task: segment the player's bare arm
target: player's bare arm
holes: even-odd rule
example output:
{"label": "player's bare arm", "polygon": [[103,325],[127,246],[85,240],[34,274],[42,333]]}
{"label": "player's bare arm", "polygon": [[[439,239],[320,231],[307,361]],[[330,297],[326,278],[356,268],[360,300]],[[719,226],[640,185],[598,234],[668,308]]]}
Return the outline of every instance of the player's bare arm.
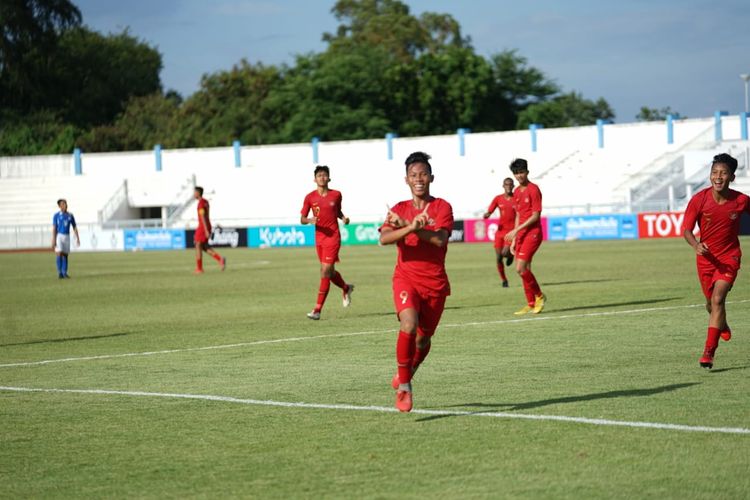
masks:
{"label": "player's bare arm", "polygon": [[53,226],[52,233],[52,246],[51,244],[53,251],[56,247],[56,242],[58,231],[57,233],[57,228],[54,224]]}
{"label": "player's bare arm", "polygon": [[381,232],[380,240],[380,244],[386,245],[395,243],[412,233],[417,232],[423,228],[427,222],[425,217],[421,214],[405,226],[397,229],[388,227],[384,227]]}
{"label": "player's bare arm", "polygon": [[80,240],[79,233],[76,226],[73,229],[75,235],[76,241],[76,246],[79,247],[80,247]]}
{"label": "player's bare arm", "polygon": [[435,230],[436,231],[430,230],[421,229],[416,232],[417,236],[422,240],[434,245],[438,247],[442,247],[447,244],[450,236],[447,230],[443,229]]}
{"label": "player's bare arm", "polygon": [[685,229],[683,233],[684,238],[687,242],[695,251],[697,255],[706,255],[709,251],[708,247],[703,243],[698,241],[691,229]]}
{"label": "player's bare arm", "polygon": [[301,216],[300,221],[300,223],[304,225],[309,224],[313,224],[313,225],[317,223],[317,217],[309,217]]}

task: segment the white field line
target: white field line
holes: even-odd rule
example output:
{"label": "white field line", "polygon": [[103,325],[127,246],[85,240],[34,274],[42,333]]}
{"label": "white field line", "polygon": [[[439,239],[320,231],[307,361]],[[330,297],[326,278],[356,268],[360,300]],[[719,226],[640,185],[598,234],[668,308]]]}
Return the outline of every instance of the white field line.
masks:
{"label": "white field line", "polygon": [[[399,413],[396,409],[391,407],[356,405],[274,401],[269,400],[244,399],[225,396],[135,391],[88,389],[52,389],[0,386],[0,391],[26,393],[52,393],[98,395],[113,395],[138,397],[169,398],[211,401],[258,406],[309,409],[355,411],[385,413]],[[696,432],[750,435],[750,428],[696,426],[653,422],[625,421],[594,418],[502,412],[477,412],[454,410],[413,409],[411,413],[419,415],[436,416],[488,417],[492,418],[563,422],[593,425],[656,429],[689,432]]]}
{"label": "white field line", "polygon": [[[340,333],[301,337],[293,337],[208,346],[150,351],[63,358],[35,361],[0,364],[0,368],[37,366],[50,364],[72,362],[146,356],[236,348],[259,345],[312,340],[330,338],[337,338],[389,333],[394,329],[387,330],[376,330]],[[456,328],[487,325],[508,324],[537,321],[544,321],[572,319],[653,312],[703,307],[704,303],[684,305],[656,307],[626,310],[605,311],[577,314],[546,316],[537,316],[514,319],[461,323],[440,325],[440,328]],[[729,304],[737,304],[750,302],[750,298],[742,300],[727,302]]]}

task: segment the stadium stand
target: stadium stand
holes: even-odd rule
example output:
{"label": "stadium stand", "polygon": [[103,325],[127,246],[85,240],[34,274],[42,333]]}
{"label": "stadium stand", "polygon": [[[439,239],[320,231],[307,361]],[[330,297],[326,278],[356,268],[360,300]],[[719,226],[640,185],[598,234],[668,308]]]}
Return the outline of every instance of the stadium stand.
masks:
{"label": "stadium stand", "polygon": [[[604,125],[601,148],[597,126],[537,130],[537,151],[533,151],[529,130],[465,134],[465,155],[460,155],[459,135],[393,139],[391,160],[385,139],[318,143],[318,163],[331,166],[332,188],[343,191],[345,213],[354,220],[377,221],[384,216],[386,204],[393,204],[409,195],[403,183],[403,158],[418,149],[432,154],[435,177],[433,192],[450,200],[457,218],[475,217],[482,213],[509,173],[506,166],[515,156],[529,159],[531,178],[543,188],[545,213],[607,213],[648,209],[680,209],[690,194],[705,184],[708,161],[717,151],[729,151],[740,159],[740,178],[747,174],[748,142],[740,140],[739,116],[726,116],[721,119],[721,141],[716,138],[715,117],[674,121],[674,143],[667,144],[667,126],[661,122]],[[161,171],[157,171],[156,152],[83,153],[81,175],[75,175],[72,155],[0,158],[0,232],[23,226],[48,226],[57,198],[66,197],[79,223],[110,227],[158,225],[168,227],[194,227],[196,222],[192,186],[202,184],[212,205],[212,218],[217,224],[242,225],[297,223],[303,195],[312,190],[313,148],[308,144],[242,147],[240,166],[236,167],[233,147],[161,151]]]}

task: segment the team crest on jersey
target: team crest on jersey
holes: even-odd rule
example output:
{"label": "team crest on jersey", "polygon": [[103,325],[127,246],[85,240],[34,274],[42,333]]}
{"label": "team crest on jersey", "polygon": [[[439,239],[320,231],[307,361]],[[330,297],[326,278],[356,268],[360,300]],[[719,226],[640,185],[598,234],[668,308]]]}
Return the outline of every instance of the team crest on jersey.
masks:
{"label": "team crest on jersey", "polygon": [[730,220],[736,220],[738,216],[739,215],[735,212],[731,212],[729,216]]}

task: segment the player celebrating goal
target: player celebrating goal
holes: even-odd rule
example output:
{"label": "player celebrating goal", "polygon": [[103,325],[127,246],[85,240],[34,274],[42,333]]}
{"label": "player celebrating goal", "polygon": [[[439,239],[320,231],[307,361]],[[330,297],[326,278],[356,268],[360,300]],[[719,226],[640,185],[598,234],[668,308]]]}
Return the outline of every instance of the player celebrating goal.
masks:
{"label": "player celebrating goal", "polygon": [[506,241],[512,242],[515,256],[517,260],[516,269],[522,281],[527,301],[527,305],[513,314],[522,315],[529,313],[539,314],[543,309],[546,299],[531,269],[532,258],[541,245],[543,237],[541,223],[542,197],[539,187],[528,180],[528,164],[526,160],[518,158],[511,163],[510,168],[519,185],[514,194],[514,202],[517,214],[515,227],[505,237]]}
{"label": "player celebrating goal", "polygon": [[396,349],[396,354],[398,370],[392,381],[393,388],[397,390],[396,407],[401,412],[410,412],[413,405],[411,381],[414,373],[429,353],[433,336],[443,312],[446,298],[450,293],[450,286],[445,269],[447,247],[453,224],[452,206],[446,201],[430,195],[430,186],[434,179],[429,161],[430,156],[421,152],[414,152],[406,160],[406,182],[411,191],[411,199],[399,203],[389,210],[386,220],[381,228],[380,243],[384,245],[397,243],[398,257],[393,277],[393,296],[396,310],[400,323]]}
{"label": "player celebrating goal", "polygon": [[[317,189],[307,194],[304,200],[300,220],[301,224],[315,224],[316,248],[320,264],[320,284],[316,304],[313,310],[307,314],[308,319],[319,320],[329,291],[331,282],[343,290],[343,307],[349,307],[354,286],[345,282],[341,275],[335,268],[335,263],[339,261],[339,252],[341,244],[341,238],[337,219],[342,219],[345,224],[349,225],[349,218],[342,213],[342,193],[336,190],[329,189],[330,173],[328,166],[316,166],[314,172],[314,181],[317,185]],[[307,217],[312,210],[313,217]]]}
{"label": "player celebrating goal", "polygon": [[56,254],[56,261],[59,280],[70,278],[68,274],[68,258],[70,251],[70,229],[72,226],[76,240],[76,246],[80,246],[80,240],[74,216],[67,211],[67,201],[63,198],[56,201],[60,210],[53,215],[52,242],[52,246]]}
{"label": "player celebrating goal", "polygon": [[[750,199],[747,195],[729,188],[729,184],[734,180],[738,162],[730,155],[724,153],[714,156],[710,172],[710,180],[711,186],[697,193],[689,202],[684,217],[684,238],[695,251],[698,276],[704,296],[709,317],[707,336],[704,351],[699,361],[700,366],[711,369],[720,338],[728,342],[731,337],[731,331],[726,318],[725,302],[740,269],[741,250],[738,237],[740,225],[740,219],[743,212],[750,212]],[[700,242],[692,232],[697,222],[700,232]]]}
{"label": "player celebrating goal", "polygon": [[194,197],[198,202],[197,210],[198,218],[198,226],[196,230],[194,239],[196,251],[196,265],[195,274],[201,274],[204,272],[203,267],[202,253],[205,252],[219,263],[223,272],[226,266],[226,258],[222,258],[209,244],[212,230],[209,212],[209,203],[203,196],[204,189],[197,185],[194,190]]}
{"label": "player celebrating goal", "polygon": [[499,209],[500,215],[494,241],[497,269],[502,282],[502,287],[507,288],[508,282],[503,263],[503,258],[506,259],[505,265],[510,266],[514,258],[511,251],[510,242],[504,239],[508,232],[513,229],[515,224],[516,214],[513,195],[514,181],[510,178],[506,178],[503,182],[504,193],[496,196],[492,201],[487,210],[483,215],[483,219],[488,219],[496,209]]}

